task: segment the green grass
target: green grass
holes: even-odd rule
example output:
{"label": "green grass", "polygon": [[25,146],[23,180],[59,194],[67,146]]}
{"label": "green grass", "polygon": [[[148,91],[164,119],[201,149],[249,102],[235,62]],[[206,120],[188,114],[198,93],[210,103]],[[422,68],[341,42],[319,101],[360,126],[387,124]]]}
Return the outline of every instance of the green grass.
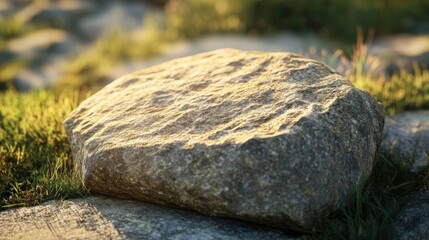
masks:
{"label": "green grass", "polygon": [[57,93],[50,91],[37,91],[29,93],[18,93],[11,91],[0,93],[0,189],[1,199],[0,203],[1,209],[11,207],[38,204],[49,199],[57,199],[84,196],[88,193],[79,176],[73,169],[70,149],[63,126],[64,119],[78,104],[86,95],[73,91],[69,92]]}
{"label": "green grass", "polygon": [[306,54],[309,58],[317,59],[334,68],[337,62],[343,63],[338,66],[336,70],[341,73],[356,87],[368,92],[384,105],[388,115],[394,114],[406,110],[425,109],[429,109],[429,69],[421,69],[416,65],[412,74],[404,68],[391,76],[380,73],[376,73],[376,69],[378,62],[376,58],[368,53],[368,47],[363,41],[362,37],[359,37],[353,53],[351,57],[346,56],[343,51],[339,50],[332,54],[328,54],[326,50],[317,51],[313,49]]}
{"label": "green grass", "polygon": [[355,195],[353,200],[353,204],[333,213],[326,218],[321,220],[316,233],[311,237],[317,239],[395,239],[395,231],[392,226],[397,215],[403,206],[397,201],[398,197],[420,189],[428,185],[429,170],[418,173],[412,173],[401,166],[395,164],[388,158],[380,154],[374,168],[373,172],[368,181],[362,183],[356,187]]}
{"label": "green grass", "polygon": [[379,101],[383,103],[388,113],[393,114],[404,110],[421,109],[429,109],[429,69],[422,70],[415,66],[413,74],[402,68],[399,73],[396,73],[392,76],[388,77],[383,74],[376,75],[374,69],[377,65],[377,59],[372,56],[368,53],[368,48],[360,35],[357,42],[354,53],[348,64],[349,66],[345,76],[357,87],[370,93]]}
{"label": "green grass", "polygon": [[429,109],[429,71],[416,69],[416,74],[410,74],[404,71],[389,78],[382,76],[376,79],[372,78],[366,74],[357,77],[354,81],[355,86],[371,93],[378,100],[383,103],[388,113],[392,114],[403,110],[422,109]]}

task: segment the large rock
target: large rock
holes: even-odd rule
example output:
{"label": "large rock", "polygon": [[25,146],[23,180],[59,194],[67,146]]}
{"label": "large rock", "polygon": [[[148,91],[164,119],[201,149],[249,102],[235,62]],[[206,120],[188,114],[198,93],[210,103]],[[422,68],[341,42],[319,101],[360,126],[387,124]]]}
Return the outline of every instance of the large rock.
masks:
{"label": "large rock", "polygon": [[171,204],[195,210],[210,215],[232,217],[274,226],[301,229],[311,229],[319,217],[346,204],[353,194],[355,185],[370,175],[381,138],[384,120],[383,108],[367,93],[354,88],[348,81],[321,63],[288,53],[245,52],[225,49],[175,60],[125,76],[115,81],[82,103],[64,123],[77,165],[82,174],[87,187],[96,192],[123,197],[130,197],[160,204]]}
{"label": "large rock", "polygon": [[384,132],[384,138],[380,150],[384,154],[394,161],[395,164],[413,172],[420,172],[428,167],[429,155],[429,110],[420,110],[418,111],[410,111],[399,114],[392,117],[386,118]]}
{"label": "large rock", "polygon": [[157,206],[147,203],[96,196],[88,198],[62,201],[50,201],[38,206],[18,208],[0,212],[0,239],[112,239],[142,239],[153,240],[164,239],[191,240],[224,239],[234,240],[243,239],[250,239],[254,240],[263,239],[304,239],[304,237],[297,236],[280,230],[255,225],[237,220],[207,217],[192,212],[175,209],[170,209]]}

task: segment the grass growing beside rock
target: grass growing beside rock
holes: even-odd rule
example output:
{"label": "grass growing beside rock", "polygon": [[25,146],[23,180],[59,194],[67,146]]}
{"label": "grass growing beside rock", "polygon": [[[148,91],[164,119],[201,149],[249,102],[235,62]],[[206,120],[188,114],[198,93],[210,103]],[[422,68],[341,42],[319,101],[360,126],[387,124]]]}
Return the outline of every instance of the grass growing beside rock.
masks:
{"label": "grass growing beside rock", "polygon": [[321,61],[330,66],[346,77],[355,87],[368,92],[384,105],[388,115],[394,114],[406,110],[425,109],[429,109],[429,70],[420,68],[416,65],[412,73],[408,70],[404,68],[390,76],[377,71],[378,63],[378,59],[368,53],[368,46],[364,43],[362,39],[359,39],[351,57],[347,57],[342,50],[338,50],[331,55],[325,50],[318,51],[311,49],[305,56]]}
{"label": "grass growing beside rock", "polygon": [[87,192],[80,178],[72,169],[71,155],[69,146],[63,126],[64,119],[78,104],[86,95],[75,91],[59,93],[55,93],[51,91],[37,91],[29,93],[18,93],[11,91],[0,93],[0,177],[1,209],[11,207],[38,204],[48,199],[57,199],[84,196]]}
{"label": "grass growing beside rock", "polygon": [[[69,145],[63,127],[63,122],[66,117],[88,94],[84,91],[64,91],[58,92],[51,90],[35,91],[27,93],[21,93],[10,91],[0,92],[0,192],[1,196],[0,209],[37,204],[50,199],[59,199],[84,196],[88,194],[80,178],[73,169]],[[418,174],[411,174],[392,164],[388,158],[380,156],[372,176],[368,182],[356,187],[356,194],[353,205],[344,208],[322,220],[317,231],[308,237],[319,239],[366,239],[389,238],[391,233],[391,225],[401,206],[395,201],[395,196],[423,187],[428,184],[429,172]],[[371,70],[365,71],[370,63],[370,57],[365,54],[365,48],[360,47],[350,61],[347,76],[356,86],[371,93],[386,106],[388,112],[393,113],[408,109],[429,108],[429,72],[417,69],[414,75],[403,71],[389,78],[382,75],[376,76]],[[100,43],[98,56],[102,56],[103,49],[108,49],[116,44]],[[120,47],[117,51],[113,49],[109,54],[115,57],[119,54],[123,54]],[[74,77],[78,78],[86,73],[84,66]],[[89,79],[80,81],[79,89],[86,87]],[[336,54],[337,59],[344,56]],[[102,66],[111,66],[110,63]]]}
{"label": "grass growing beside rock", "polygon": [[353,54],[350,61],[345,60],[347,70],[345,74],[347,79],[351,81],[355,87],[366,91],[372,94],[378,101],[382,102],[389,115],[403,110],[420,109],[429,109],[429,69],[420,69],[416,63],[413,74],[404,68],[402,68],[396,73],[391,76],[386,76],[385,74],[376,72],[378,60],[369,54],[367,44],[365,44],[360,34]]}
{"label": "grass growing beside rock", "polygon": [[395,113],[402,110],[419,109],[429,109],[429,71],[416,69],[415,75],[407,73],[404,71],[389,78],[382,76],[376,79],[372,78],[366,74],[359,75],[354,81],[355,86],[371,93],[378,100],[383,103],[388,113]]}
{"label": "grass growing beside rock", "polygon": [[[12,91],[0,92],[0,177],[1,209],[38,204],[49,199],[57,199],[86,196],[88,193],[78,175],[73,170],[69,145],[63,127],[63,122],[66,117],[88,94],[75,91],[56,92],[49,90],[20,93]],[[409,173],[392,164],[386,157],[381,156],[375,167],[374,173],[368,182],[356,187],[356,194],[353,204],[337,212],[322,220],[316,232],[308,237],[319,239],[377,239],[390,237],[391,232],[391,225],[400,208],[394,197],[428,184],[429,172],[424,172],[418,175]],[[400,111],[402,105],[393,98],[391,108],[395,111]],[[412,76],[403,74],[408,78]]]}
{"label": "grass growing beside rock", "polygon": [[382,155],[379,155],[372,174],[368,181],[356,187],[355,196],[351,205],[340,210],[321,220],[319,227],[320,232],[312,236],[317,239],[395,239],[393,225],[396,215],[400,212],[401,204],[398,200],[398,197],[411,192],[420,190],[428,187],[429,172],[428,170],[418,173],[414,173],[395,165],[392,160]]}

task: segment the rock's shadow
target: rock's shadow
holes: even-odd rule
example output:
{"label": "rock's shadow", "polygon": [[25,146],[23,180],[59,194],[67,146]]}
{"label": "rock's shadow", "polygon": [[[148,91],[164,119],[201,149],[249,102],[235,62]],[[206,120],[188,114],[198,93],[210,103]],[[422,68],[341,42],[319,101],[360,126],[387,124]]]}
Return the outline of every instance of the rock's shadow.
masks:
{"label": "rock's shadow", "polygon": [[204,216],[190,211],[163,207],[143,202],[100,196],[93,196],[88,198],[59,201],[50,201],[38,206],[16,208],[0,212],[0,239],[125,239],[184,239],[189,240],[198,239],[300,239],[300,236],[277,229],[265,227],[236,220]]}
{"label": "rock's shadow", "polygon": [[265,227],[237,220],[205,216],[200,214],[185,210],[164,207],[148,203],[131,200],[120,199],[101,196],[71,201],[83,205],[88,204],[102,214],[106,219],[112,223],[119,232],[127,238],[134,239],[240,239],[299,239],[300,237],[295,234],[272,228]]}

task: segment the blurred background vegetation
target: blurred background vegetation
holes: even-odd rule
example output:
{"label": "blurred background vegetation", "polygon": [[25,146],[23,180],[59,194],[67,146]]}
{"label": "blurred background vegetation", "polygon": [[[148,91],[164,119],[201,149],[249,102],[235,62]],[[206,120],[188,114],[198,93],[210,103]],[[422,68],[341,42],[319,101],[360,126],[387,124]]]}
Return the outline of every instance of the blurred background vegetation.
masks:
{"label": "blurred background vegetation", "polygon": [[[288,0],[137,0],[118,1],[49,0],[4,0],[0,5],[0,90],[12,89],[29,90],[42,87],[57,88],[98,89],[122,74],[169,59],[229,45],[228,38],[221,38],[226,35],[240,36],[244,46],[247,38],[258,41],[263,47],[251,45],[244,50],[272,50],[269,45],[274,45],[280,50],[299,52],[310,57],[326,60],[326,55],[310,53],[309,48],[316,49],[316,52],[329,50],[329,57],[337,57],[327,63],[344,74],[355,72],[356,62],[363,67],[359,73],[379,76],[385,73],[390,77],[404,70],[421,73],[414,67],[426,69],[429,62],[429,0],[302,0],[298,1]],[[407,58],[393,51],[384,51],[383,56],[379,57],[370,64],[361,60],[370,58],[372,48],[366,49],[363,55],[355,46],[358,38],[368,41],[380,39],[384,36],[393,36],[398,33],[427,36],[423,45],[427,48],[417,57]],[[222,44],[186,51],[178,55],[170,54],[175,43],[196,41],[205,36],[220,36],[216,41]],[[288,39],[291,35],[296,36],[296,42],[313,39],[317,46],[307,45],[293,48]],[[262,41],[280,35],[274,44]],[[125,70],[115,71],[124,64]],[[342,54],[335,54],[337,49],[341,49]],[[356,76],[346,76],[352,80]],[[358,55],[363,59],[354,59]]]}
{"label": "blurred background vegetation", "polygon": [[429,0],[414,0],[410,1],[396,0],[302,0],[298,1],[290,0],[237,0],[233,1],[219,0],[172,0],[167,7],[168,19],[168,25],[174,37],[190,38],[197,37],[208,33],[221,32],[238,32],[258,35],[278,32],[283,30],[308,31],[314,31],[321,35],[350,43],[354,43],[357,37],[357,29],[361,28],[365,34],[372,31],[379,35],[383,35],[404,32],[418,32],[420,24],[429,21]]}

